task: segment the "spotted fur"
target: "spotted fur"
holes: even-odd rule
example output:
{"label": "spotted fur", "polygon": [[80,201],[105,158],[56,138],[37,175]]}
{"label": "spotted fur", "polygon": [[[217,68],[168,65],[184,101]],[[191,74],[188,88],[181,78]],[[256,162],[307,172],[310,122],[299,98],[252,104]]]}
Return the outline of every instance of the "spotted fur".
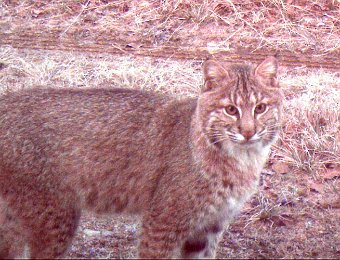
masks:
{"label": "spotted fur", "polygon": [[214,257],[218,243],[224,229],[256,190],[260,172],[269,154],[270,146],[278,135],[281,112],[281,93],[276,79],[277,63],[274,58],[268,58],[258,66],[238,65],[228,66],[215,61],[207,61],[203,67],[205,83],[198,98],[182,99],[143,91],[113,88],[79,89],[47,89],[39,88],[10,93],[0,96],[0,257],[54,258],[63,256],[71,244],[82,210],[88,210],[99,214],[117,213],[138,214],[142,221],[139,244],[139,258],[169,258],[178,256],[190,258],[205,257]]}

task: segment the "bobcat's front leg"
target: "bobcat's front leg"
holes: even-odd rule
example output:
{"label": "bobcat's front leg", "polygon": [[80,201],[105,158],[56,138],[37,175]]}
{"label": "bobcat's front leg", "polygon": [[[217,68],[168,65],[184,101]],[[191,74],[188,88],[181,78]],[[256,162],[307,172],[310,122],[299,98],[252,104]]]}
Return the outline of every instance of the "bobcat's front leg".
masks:
{"label": "bobcat's front leg", "polygon": [[215,258],[216,252],[217,247],[222,235],[222,230],[223,232],[222,226],[218,223],[207,227],[201,230],[193,235],[185,241],[181,249],[181,257],[186,258]]}
{"label": "bobcat's front leg", "polygon": [[176,226],[171,223],[170,219],[164,219],[160,216],[145,216],[143,219],[142,227],[138,249],[138,257],[148,259],[158,259],[163,258],[168,259],[173,258],[177,247],[179,243],[179,236],[178,238],[180,232]]}
{"label": "bobcat's front leg", "polygon": [[191,221],[193,206],[192,208],[193,203],[190,203],[191,199],[188,193],[162,192],[158,192],[154,197],[152,205],[147,212],[145,212],[142,218],[142,226],[139,243],[139,258],[156,258],[158,259],[163,258],[168,259],[178,257],[180,252],[180,248],[186,238],[190,236],[192,222]]}

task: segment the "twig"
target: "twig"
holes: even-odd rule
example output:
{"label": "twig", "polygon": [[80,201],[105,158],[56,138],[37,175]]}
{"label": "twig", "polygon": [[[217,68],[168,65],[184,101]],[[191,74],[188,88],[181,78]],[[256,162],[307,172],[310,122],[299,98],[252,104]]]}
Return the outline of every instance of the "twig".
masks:
{"label": "twig", "polygon": [[83,13],[88,6],[91,0],[88,0],[84,6],[83,7],[80,13],[75,17],[71,23],[60,35],[61,38],[76,22]]}

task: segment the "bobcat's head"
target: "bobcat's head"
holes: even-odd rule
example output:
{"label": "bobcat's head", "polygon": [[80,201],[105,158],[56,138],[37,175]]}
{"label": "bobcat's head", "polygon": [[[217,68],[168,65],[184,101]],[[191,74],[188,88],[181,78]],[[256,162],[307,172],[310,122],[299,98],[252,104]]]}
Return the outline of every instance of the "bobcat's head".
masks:
{"label": "bobcat's head", "polygon": [[233,147],[240,149],[248,149],[255,148],[260,149],[268,146],[274,142],[278,136],[281,113],[281,106],[282,96],[277,79],[277,73],[278,65],[277,60],[273,57],[269,57],[257,66],[241,65],[226,66],[222,63],[213,60],[209,60],[204,63],[204,78],[205,82],[198,103],[198,113],[200,120],[202,129],[209,142],[219,148],[226,149]]}

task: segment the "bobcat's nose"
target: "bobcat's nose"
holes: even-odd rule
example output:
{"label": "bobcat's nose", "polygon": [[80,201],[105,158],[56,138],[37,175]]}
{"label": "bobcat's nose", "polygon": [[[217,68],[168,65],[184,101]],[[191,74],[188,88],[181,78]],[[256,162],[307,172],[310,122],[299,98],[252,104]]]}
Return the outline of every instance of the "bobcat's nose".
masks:
{"label": "bobcat's nose", "polygon": [[240,122],[238,127],[239,129],[239,133],[244,137],[245,141],[248,141],[255,135],[256,131],[256,127],[255,122],[253,116],[250,111],[246,110],[240,119]]}
{"label": "bobcat's nose", "polygon": [[244,137],[246,141],[249,141],[255,134],[255,129],[248,129],[244,130],[240,130],[242,131],[240,132],[243,137]]}

